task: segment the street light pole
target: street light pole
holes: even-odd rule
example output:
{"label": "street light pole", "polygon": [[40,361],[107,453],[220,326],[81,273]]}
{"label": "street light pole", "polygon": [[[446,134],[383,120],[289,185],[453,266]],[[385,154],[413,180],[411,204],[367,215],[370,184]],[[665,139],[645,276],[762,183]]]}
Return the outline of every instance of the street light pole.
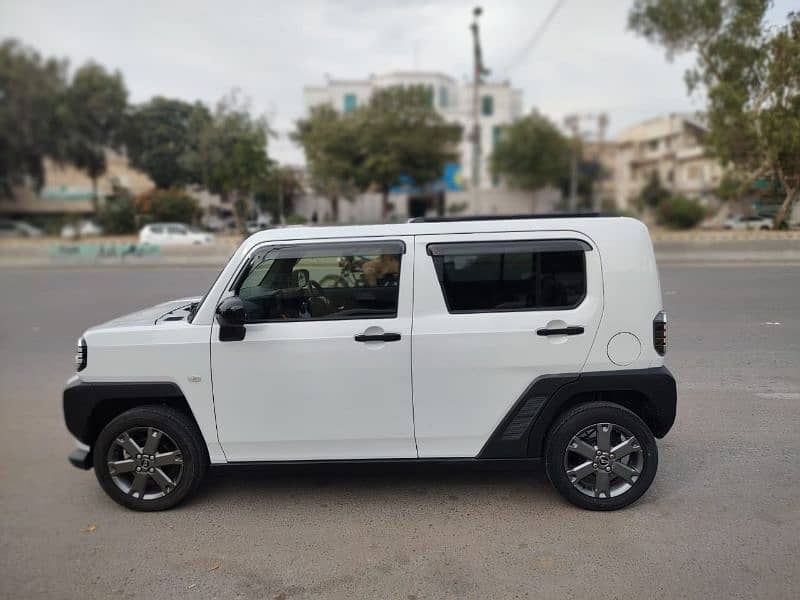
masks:
{"label": "street light pole", "polygon": [[473,8],[473,21],[470,27],[473,37],[473,49],[474,69],[473,73],[472,136],[472,186],[473,210],[478,210],[478,206],[481,166],[481,133],[479,120],[480,116],[480,86],[483,76],[490,72],[483,65],[479,33],[479,27],[478,20],[483,12],[481,6]]}

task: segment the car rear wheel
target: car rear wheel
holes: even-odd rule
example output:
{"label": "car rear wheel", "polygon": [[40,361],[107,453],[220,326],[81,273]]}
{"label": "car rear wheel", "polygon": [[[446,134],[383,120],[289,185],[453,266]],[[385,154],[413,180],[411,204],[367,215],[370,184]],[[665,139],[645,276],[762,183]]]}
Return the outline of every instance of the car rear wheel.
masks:
{"label": "car rear wheel", "polygon": [[193,422],[184,414],[165,406],[143,406],[126,411],[107,424],[100,434],[94,447],[94,466],[96,477],[106,493],[117,502],[131,509],[143,511],[154,511],[167,509],[176,505],[197,488],[204,474],[208,462],[202,438]]}
{"label": "car rear wheel", "polygon": [[617,510],[630,504],[646,493],[657,472],[658,456],[655,439],[646,424],[633,412],[621,406],[607,402],[594,402],[580,405],[562,415],[551,429],[546,446],[546,468],[549,479],[565,499],[580,507],[591,510]]}

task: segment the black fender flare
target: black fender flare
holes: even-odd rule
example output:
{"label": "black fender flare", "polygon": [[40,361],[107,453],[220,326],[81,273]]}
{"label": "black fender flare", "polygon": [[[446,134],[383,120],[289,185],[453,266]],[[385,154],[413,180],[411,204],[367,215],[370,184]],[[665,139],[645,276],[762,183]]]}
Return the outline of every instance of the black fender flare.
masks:
{"label": "black fender flare", "polygon": [[571,406],[574,398],[583,395],[589,398],[593,395],[614,402],[614,393],[635,392],[634,400],[621,403],[643,418],[656,437],[663,438],[669,431],[675,422],[677,397],[676,384],[674,378],[668,369],[664,366],[655,368],[551,375],[540,377],[531,383],[493,433],[479,454],[477,458],[537,458],[542,456],[548,431],[558,415]]}

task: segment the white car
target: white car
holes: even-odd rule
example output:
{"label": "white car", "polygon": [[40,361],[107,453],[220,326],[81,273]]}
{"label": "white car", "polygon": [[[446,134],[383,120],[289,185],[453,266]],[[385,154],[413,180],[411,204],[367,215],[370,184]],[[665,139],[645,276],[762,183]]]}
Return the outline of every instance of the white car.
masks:
{"label": "white car", "polygon": [[60,234],[62,238],[69,239],[74,239],[78,237],[85,237],[98,236],[103,234],[103,230],[101,227],[90,221],[84,221],[76,225],[67,224],[62,227]]}
{"label": "white car", "polygon": [[769,230],[773,228],[773,221],[771,218],[760,216],[735,216],[725,221],[724,228],[728,230]]}
{"label": "white car", "polygon": [[215,239],[213,234],[207,233],[188,225],[180,223],[153,223],[142,228],[139,235],[139,242],[142,244],[165,245],[206,245],[214,243]]}
{"label": "white car", "polygon": [[196,489],[207,467],[230,464],[387,461],[488,464],[525,466],[543,462],[551,482],[567,500],[586,509],[614,510],[632,503],[649,488],[659,462],[656,440],[668,433],[676,417],[676,384],[665,365],[666,327],[656,262],[647,228],[637,220],[617,216],[417,221],[404,224],[266,230],[244,240],[204,296],[167,302],[91,328],[79,338],[76,372],[62,395],[66,425],[81,445],[69,456],[74,466],[94,470],[101,487],[119,504],[141,511],[171,508]]}
{"label": "white car", "polygon": [[41,237],[43,234],[42,230],[26,222],[7,219],[0,219],[0,237]]}

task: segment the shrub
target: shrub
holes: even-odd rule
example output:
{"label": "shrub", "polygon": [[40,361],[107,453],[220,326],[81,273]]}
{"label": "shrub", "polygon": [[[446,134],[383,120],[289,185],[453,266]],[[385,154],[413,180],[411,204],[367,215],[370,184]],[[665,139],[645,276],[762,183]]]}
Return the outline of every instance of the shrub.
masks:
{"label": "shrub", "polygon": [[202,216],[202,211],[196,199],[179,189],[155,189],[142,195],[137,198],[137,207],[140,213],[147,216],[148,220],[152,222],[159,222],[163,221],[170,222],[195,223]]}
{"label": "shrub", "polygon": [[285,217],[285,223],[288,225],[300,225],[305,224],[309,221],[306,217],[300,214],[293,213]]}
{"label": "shrub", "polygon": [[106,234],[125,234],[134,232],[137,228],[136,213],[135,205],[130,195],[123,193],[113,196],[107,197],[103,208],[99,216],[100,224]]}
{"label": "shrub", "polygon": [[663,199],[658,206],[658,218],[660,223],[672,229],[689,229],[695,226],[704,218],[706,211],[697,201],[680,195],[676,195]]}

